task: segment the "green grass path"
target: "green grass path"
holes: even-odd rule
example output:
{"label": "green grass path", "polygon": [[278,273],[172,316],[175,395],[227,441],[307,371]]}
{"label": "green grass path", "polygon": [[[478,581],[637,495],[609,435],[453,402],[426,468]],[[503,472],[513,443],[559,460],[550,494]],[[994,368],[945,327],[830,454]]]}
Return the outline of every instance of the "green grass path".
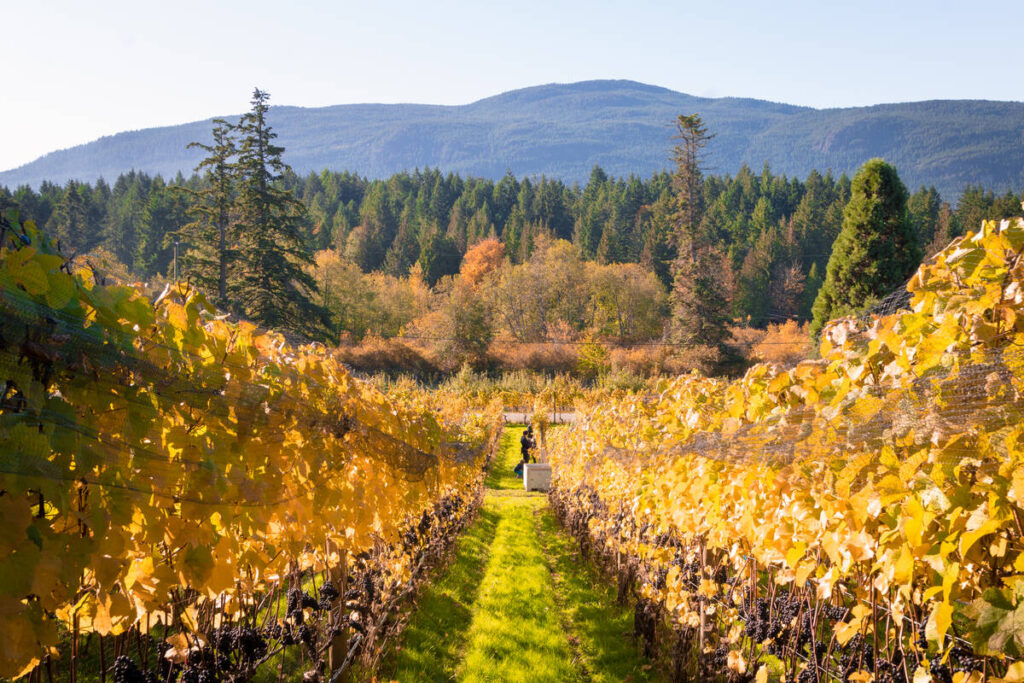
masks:
{"label": "green grass path", "polygon": [[616,605],[614,591],[590,564],[579,560],[572,541],[560,530],[543,494],[523,492],[521,479],[511,472],[519,455],[520,427],[508,427],[503,435],[501,446],[486,480],[488,491],[479,517],[461,538],[453,562],[420,594],[408,627],[382,671],[382,680],[413,681],[644,681],[660,679],[637,650],[629,634],[632,624],[631,611]]}

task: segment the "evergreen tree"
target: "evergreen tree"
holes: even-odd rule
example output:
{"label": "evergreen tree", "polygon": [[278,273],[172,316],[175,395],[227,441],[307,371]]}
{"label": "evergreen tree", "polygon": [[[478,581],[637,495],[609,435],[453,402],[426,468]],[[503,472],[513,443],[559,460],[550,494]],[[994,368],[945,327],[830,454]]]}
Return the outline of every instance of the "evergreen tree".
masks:
{"label": "evergreen tree", "polygon": [[107,211],[107,220],[104,241],[120,262],[132,270],[135,266],[135,258],[138,251],[138,241],[148,199],[148,183],[139,182],[138,176],[134,170],[129,173],[121,175],[116,181],[111,194],[111,198]]}
{"label": "evergreen tree", "polygon": [[396,277],[405,277],[419,256],[420,248],[410,208],[406,207],[401,216],[398,234],[386,253],[383,268],[384,272]]}
{"label": "evergreen tree", "polygon": [[676,164],[676,171],[671,180],[676,194],[678,215],[677,224],[693,238],[702,223],[705,205],[704,201],[702,163],[706,154],[704,150],[714,136],[710,134],[700,115],[679,115],[677,122],[677,135],[673,138],[680,141],[673,149],[673,160]]}
{"label": "evergreen tree", "polygon": [[704,199],[701,165],[704,155],[703,151],[712,138],[699,115],[693,114],[688,116],[680,115],[677,122],[679,143],[674,149],[673,158],[678,166],[671,180],[675,194],[675,216],[677,256],[673,264],[673,287],[670,295],[673,335],[678,342],[691,347],[702,346],[711,349],[720,363],[728,353],[725,344],[731,335],[728,329],[727,304],[719,274],[721,270],[721,256],[706,234],[700,230],[703,218]]}
{"label": "evergreen tree", "polygon": [[676,257],[676,242],[672,226],[672,214],[673,198],[670,188],[665,188],[651,206],[649,214],[643,221],[642,234],[642,247],[639,262],[653,271],[666,290],[672,290],[672,264]]}
{"label": "evergreen tree", "polygon": [[66,253],[73,255],[89,251],[99,241],[102,212],[93,204],[91,188],[86,184],[73,181],[68,182],[51,218],[50,232],[57,235]]}
{"label": "evergreen tree", "polygon": [[138,248],[134,258],[137,268],[144,277],[151,277],[160,273],[171,276],[173,253],[173,240],[187,220],[187,197],[174,185],[166,185],[158,175],[151,186],[138,235]]}
{"label": "evergreen tree", "polygon": [[237,217],[236,230],[239,241],[239,260],[234,287],[239,308],[246,317],[260,324],[320,336],[329,327],[329,318],[325,310],[314,303],[311,297],[316,291],[315,280],[302,268],[314,262],[301,240],[305,209],[292,193],[276,185],[287,168],[282,160],[283,148],[272,143],[276,137],[266,120],[269,94],[255,88],[251,102],[252,109],[242,116],[237,126],[240,142],[235,170],[238,180],[238,195],[234,206]]}
{"label": "evergreen tree", "polygon": [[923,245],[929,244],[935,237],[938,228],[939,214],[942,203],[940,196],[934,186],[927,188],[923,186],[908,199],[908,217],[914,230],[917,234],[919,243]]}
{"label": "evergreen tree", "polygon": [[19,206],[12,193],[8,189],[7,187],[0,187],[0,218],[6,218],[9,212],[13,210],[17,210]]}
{"label": "evergreen tree", "polygon": [[200,287],[216,294],[218,303],[227,307],[229,274],[236,256],[235,245],[236,240],[232,230],[232,213],[236,190],[236,179],[233,161],[237,151],[234,137],[235,127],[224,119],[214,119],[212,146],[192,141],[188,146],[202,149],[208,154],[194,170],[198,173],[207,171],[207,184],[198,191],[185,190],[193,196],[187,213],[193,220],[182,228],[182,236],[189,245],[183,259],[185,270]]}
{"label": "evergreen tree", "polygon": [[420,253],[419,262],[422,268],[423,281],[432,287],[444,276],[458,274],[461,261],[461,257],[454,242],[438,230],[433,230],[427,238]]}
{"label": "evergreen tree", "polygon": [[805,320],[812,318],[813,312],[813,306],[824,280],[821,275],[817,262],[811,264],[811,266],[806,279],[804,291],[800,307],[800,317]]}
{"label": "evergreen tree", "polygon": [[836,317],[857,313],[902,285],[919,265],[922,255],[917,233],[908,218],[907,206],[908,194],[894,167],[877,158],[864,164],[853,179],[850,200],[845,209],[842,228],[836,240],[827,266],[825,279],[813,306],[812,334],[817,335],[828,321]]}

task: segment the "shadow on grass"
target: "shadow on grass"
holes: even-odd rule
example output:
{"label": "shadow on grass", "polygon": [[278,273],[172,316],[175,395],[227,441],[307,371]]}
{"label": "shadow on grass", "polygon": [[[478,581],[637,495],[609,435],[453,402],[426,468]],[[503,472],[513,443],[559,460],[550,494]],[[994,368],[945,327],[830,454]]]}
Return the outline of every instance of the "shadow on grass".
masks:
{"label": "shadow on grass", "polygon": [[454,680],[456,668],[460,662],[471,620],[471,606],[475,600],[484,572],[490,547],[494,539],[500,513],[484,504],[478,517],[459,541],[455,557],[434,583],[425,586],[413,607],[414,613],[400,640],[385,662],[380,673],[383,680],[412,681],[443,681]]}
{"label": "shadow on grass", "polygon": [[601,576],[594,565],[580,557],[572,540],[564,533],[551,511],[547,507],[537,510],[535,520],[541,543],[554,582],[556,602],[563,616],[563,624],[588,674],[588,680],[596,682],[627,681],[663,681],[663,677],[640,652],[632,637],[633,615],[630,609],[617,604],[615,591],[609,580]]}

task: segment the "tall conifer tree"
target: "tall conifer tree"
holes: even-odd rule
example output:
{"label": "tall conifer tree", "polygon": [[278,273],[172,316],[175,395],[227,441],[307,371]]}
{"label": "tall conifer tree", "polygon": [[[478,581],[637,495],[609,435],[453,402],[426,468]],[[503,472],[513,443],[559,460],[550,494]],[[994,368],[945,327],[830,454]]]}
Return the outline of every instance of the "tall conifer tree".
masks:
{"label": "tall conifer tree", "polygon": [[272,143],[276,137],[267,121],[269,94],[256,88],[251,101],[252,109],[242,116],[237,127],[239,138],[238,158],[235,167],[239,185],[236,208],[240,256],[237,272],[237,300],[242,313],[251,320],[272,327],[288,329],[313,336],[321,336],[329,326],[326,310],[312,302],[311,296],[316,290],[315,280],[302,268],[313,262],[302,240],[305,207],[291,192],[281,188],[276,182],[289,169],[282,160],[283,148]]}
{"label": "tall conifer tree", "polygon": [[674,222],[676,227],[677,255],[672,267],[673,285],[670,297],[673,335],[678,342],[691,347],[708,347],[716,357],[716,363],[724,360],[727,352],[725,344],[731,335],[728,329],[727,302],[719,277],[722,265],[720,256],[710,238],[701,229],[704,209],[702,163],[705,148],[712,138],[700,115],[679,115],[677,123],[679,144],[674,148],[673,158],[678,166],[672,177],[675,202]]}
{"label": "tall conifer tree", "polygon": [[214,119],[212,146],[196,142],[188,144],[190,148],[198,147],[209,155],[196,166],[196,172],[207,171],[209,185],[197,191],[187,190],[194,196],[188,212],[193,221],[182,227],[182,235],[189,243],[184,259],[185,271],[191,275],[198,285],[209,291],[216,291],[218,304],[228,306],[228,288],[230,272],[236,257],[235,243],[236,239],[232,226],[233,208],[236,192],[236,177],[233,162],[237,151],[235,141],[235,127],[225,119]]}
{"label": "tall conifer tree", "polygon": [[908,218],[907,204],[908,193],[895,168],[877,157],[865,163],[853,179],[850,199],[845,209],[842,228],[834,243],[827,267],[824,282],[813,305],[812,334],[817,335],[828,321],[836,317],[857,313],[904,284],[920,263],[922,254],[917,232]]}

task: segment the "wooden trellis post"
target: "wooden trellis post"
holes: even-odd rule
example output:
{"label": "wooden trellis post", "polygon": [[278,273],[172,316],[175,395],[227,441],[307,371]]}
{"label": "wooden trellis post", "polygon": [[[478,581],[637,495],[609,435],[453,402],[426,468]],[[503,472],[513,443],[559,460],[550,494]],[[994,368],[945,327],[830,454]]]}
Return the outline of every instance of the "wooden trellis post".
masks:
{"label": "wooden trellis post", "polygon": [[[330,617],[332,630],[336,629],[343,620],[343,614],[345,610],[345,595],[347,591],[347,553],[343,550],[338,550],[339,559],[337,563],[329,564],[328,577],[338,591],[338,596],[333,603]],[[348,628],[346,627],[332,638],[328,659],[330,674],[329,680],[333,680],[337,683],[345,683],[348,678],[347,673],[343,673],[335,680],[335,675],[345,662],[348,648]],[[334,544],[329,540],[327,544],[327,557],[329,563],[331,554],[334,549]]]}

